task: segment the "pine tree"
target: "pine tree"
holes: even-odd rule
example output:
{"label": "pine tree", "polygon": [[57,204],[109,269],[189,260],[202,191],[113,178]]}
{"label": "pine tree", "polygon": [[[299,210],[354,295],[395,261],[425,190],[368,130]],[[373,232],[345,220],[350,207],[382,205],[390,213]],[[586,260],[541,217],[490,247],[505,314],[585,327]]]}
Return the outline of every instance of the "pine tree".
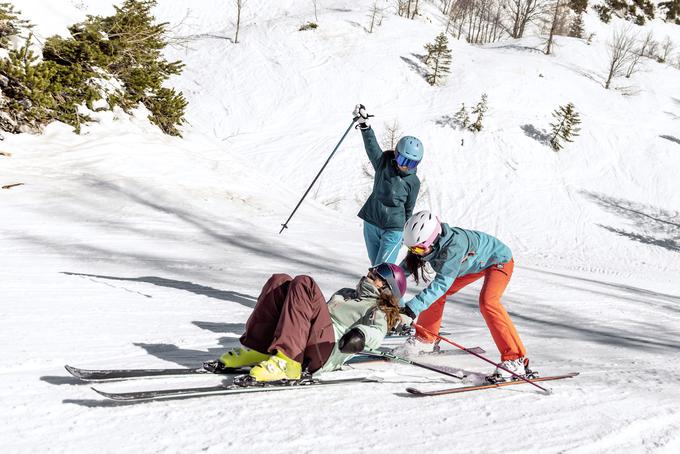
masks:
{"label": "pine tree", "polygon": [[424,45],[427,52],[425,59],[426,65],[431,69],[431,73],[426,78],[426,79],[430,85],[434,85],[442,81],[445,75],[449,74],[450,70],[451,56],[451,51],[448,47],[448,40],[445,34],[441,32],[435,39],[434,43]]}
{"label": "pine tree", "polygon": [[20,12],[15,10],[13,5],[11,3],[3,2],[0,5],[0,48],[8,49],[10,38],[19,35],[21,29],[29,29],[33,27],[28,20],[20,18]]}
{"label": "pine tree", "polygon": [[573,20],[570,27],[569,31],[568,36],[578,38],[583,38],[584,33],[585,31],[584,26],[583,15],[579,13]]}
{"label": "pine tree", "polygon": [[469,114],[466,107],[464,103],[462,103],[461,106],[460,110],[454,115],[454,119],[457,124],[463,128],[467,128],[470,122],[470,119]]}
{"label": "pine tree", "polygon": [[487,101],[488,99],[486,94],[482,94],[481,100],[477,104],[472,110],[472,114],[477,116],[475,122],[469,125],[468,129],[474,132],[478,132],[482,130],[483,126],[482,122],[483,122],[484,115],[488,109]]}
{"label": "pine tree", "polygon": [[674,22],[680,26],[680,0],[667,0],[669,1],[660,2],[658,5],[659,9],[666,9],[665,20],[669,22]]}
{"label": "pine tree", "polygon": [[[109,109],[118,106],[129,112],[142,104],[151,112],[149,119],[166,133],[179,136],[178,126],[182,124],[186,101],[182,94],[162,85],[172,75],[181,73],[182,62],[168,62],[163,57],[166,24],[156,22],[151,12],[157,0],[125,0],[121,6],[115,6],[115,15],[106,17],[88,16],[86,20],[69,27],[70,37],[52,36],[45,41],[40,60],[31,50],[31,34],[22,48],[10,50],[7,58],[0,59],[0,80],[3,84],[2,94],[8,100],[1,108],[14,121],[0,126],[11,132],[18,132],[26,128],[36,132],[47,123],[58,120],[73,126],[76,132],[80,131],[81,124],[93,120],[82,112],[82,105],[93,111],[96,101],[104,100]],[[0,3],[0,15],[5,11]],[[116,83],[104,83],[112,79]]]}
{"label": "pine tree", "polygon": [[579,135],[580,128],[577,127],[581,123],[580,116],[575,110],[575,106],[571,102],[564,106],[559,106],[552,114],[555,119],[555,123],[551,123],[552,135],[550,143],[555,152],[563,148],[562,141],[573,143],[573,138]]}

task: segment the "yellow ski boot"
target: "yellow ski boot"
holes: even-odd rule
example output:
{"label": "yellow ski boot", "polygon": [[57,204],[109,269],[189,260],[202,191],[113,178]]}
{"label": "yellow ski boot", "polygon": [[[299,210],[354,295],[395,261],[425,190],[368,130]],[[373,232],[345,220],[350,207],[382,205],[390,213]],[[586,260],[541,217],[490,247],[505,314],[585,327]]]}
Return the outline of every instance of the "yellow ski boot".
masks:
{"label": "yellow ski boot", "polygon": [[261,353],[246,347],[241,347],[229,350],[220,357],[219,360],[226,368],[238,368],[248,366],[253,366],[268,359],[270,355]]}
{"label": "yellow ski boot", "polygon": [[289,380],[297,380],[301,378],[301,363],[293,360],[288,357],[279,350],[276,355],[271,356],[266,360],[259,363],[251,369],[249,375],[257,381],[262,382],[277,381],[286,379]]}

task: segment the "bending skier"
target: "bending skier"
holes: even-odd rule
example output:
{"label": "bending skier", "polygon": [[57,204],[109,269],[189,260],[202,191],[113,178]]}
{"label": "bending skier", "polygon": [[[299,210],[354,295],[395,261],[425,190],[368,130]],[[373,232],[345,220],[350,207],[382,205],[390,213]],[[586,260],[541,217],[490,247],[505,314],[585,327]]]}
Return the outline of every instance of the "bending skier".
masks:
{"label": "bending skier", "polygon": [[420,140],[411,136],[402,137],[398,142],[394,151],[390,150],[383,152],[378,144],[373,130],[367,120],[369,116],[363,105],[357,105],[353,113],[354,118],[358,118],[357,122],[362,134],[366,153],[375,171],[375,175],[372,192],[358,214],[364,222],[364,237],[369,259],[372,265],[384,262],[395,263],[401,245],[403,228],[406,221],[412,214],[420,187],[420,181],[416,174],[417,166],[423,157],[423,146]]}
{"label": "bending skier", "polygon": [[337,291],[326,304],[322,292],[310,276],[299,276],[292,278],[285,274],[273,274],[262,289],[256,305],[246,324],[246,329],[240,340],[242,347],[232,349],[223,354],[217,361],[209,362],[206,367],[213,371],[228,368],[251,366],[250,376],[258,381],[294,380],[300,378],[303,370],[311,373],[338,369],[353,355],[365,349],[377,349],[387,332],[400,322],[399,301],[406,291],[406,279],[402,269],[394,264],[383,263],[370,269],[367,275],[361,278],[355,289],[346,288]]}
{"label": "bending skier", "polygon": [[[431,344],[435,339],[430,333],[438,333],[447,296],[454,294],[467,285],[483,277],[484,282],[479,299],[480,311],[483,316],[501,356],[500,365],[519,375],[525,375],[528,361],[525,348],[507,312],[501,303],[501,297],[512,276],[514,263],[510,249],[498,239],[486,233],[449,226],[427,211],[422,211],[413,215],[407,222],[404,229],[404,242],[408,249],[408,254],[402,263],[407,275],[413,275],[417,284],[421,278],[429,282],[423,271],[424,263],[429,263],[437,274],[429,286],[407,302],[402,310],[405,314],[414,319],[418,316],[418,322],[427,332],[416,327],[416,340]],[[490,378],[499,380],[512,377],[505,371],[497,367]]]}

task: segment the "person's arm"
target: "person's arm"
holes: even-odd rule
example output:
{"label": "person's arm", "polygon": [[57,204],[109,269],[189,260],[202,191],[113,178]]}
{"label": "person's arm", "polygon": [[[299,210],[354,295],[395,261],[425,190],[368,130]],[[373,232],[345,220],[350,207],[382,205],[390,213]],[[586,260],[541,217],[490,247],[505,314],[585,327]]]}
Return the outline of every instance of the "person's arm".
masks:
{"label": "person's arm", "polygon": [[362,136],[366,153],[374,169],[378,168],[381,157],[382,159],[383,152],[378,143],[373,129],[369,125],[369,127],[365,129],[361,129]]}
{"label": "person's arm", "polygon": [[405,219],[408,220],[412,215],[420,188],[420,181],[416,176],[415,182],[411,188],[406,201],[405,206]]}
{"label": "person's arm", "polygon": [[387,332],[387,323],[385,314],[379,309],[375,307],[371,323],[365,324],[357,324],[344,334],[338,343],[338,347],[341,352],[353,354],[358,353],[365,349],[377,349],[381,344]]}
{"label": "person's arm", "polygon": [[455,280],[455,277],[442,275],[438,273],[432,282],[428,286],[404,305],[411,311],[413,315],[418,316],[423,311],[430,307],[431,304],[444,295],[451,286]]}

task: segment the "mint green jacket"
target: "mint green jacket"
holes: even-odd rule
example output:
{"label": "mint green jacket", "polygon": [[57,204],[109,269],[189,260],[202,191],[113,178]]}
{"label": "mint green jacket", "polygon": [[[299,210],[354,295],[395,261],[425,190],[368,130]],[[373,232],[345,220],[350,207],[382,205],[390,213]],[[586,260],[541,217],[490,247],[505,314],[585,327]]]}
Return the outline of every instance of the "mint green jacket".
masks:
{"label": "mint green jacket", "polygon": [[385,313],[378,308],[379,292],[372,284],[362,279],[356,289],[345,288],[338,291],[328,300],[328,306],[335,334],[336,344],[329,358],[319,372],[331,371],[338,369],[354,355],[340,352],[338,348],[338,342],[343,335],[354,327],[358,327],[365,336],[365,349],[378,349],[387,333],[388,326]]}

